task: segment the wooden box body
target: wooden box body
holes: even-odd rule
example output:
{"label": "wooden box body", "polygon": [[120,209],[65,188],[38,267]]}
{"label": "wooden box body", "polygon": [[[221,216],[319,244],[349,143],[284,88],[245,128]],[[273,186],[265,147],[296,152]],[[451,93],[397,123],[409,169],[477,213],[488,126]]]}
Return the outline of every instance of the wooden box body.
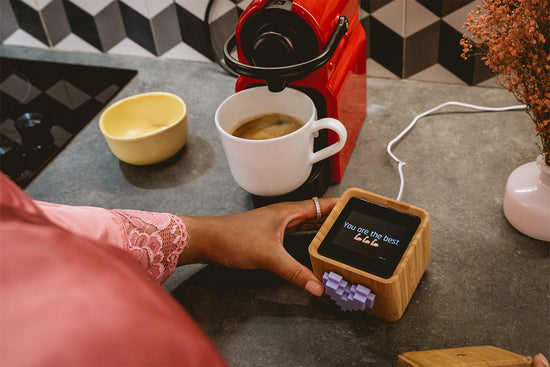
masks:
{"label": "wooden box body", "polygon": [[[401,318],[429,262],[430,254],[429,215],[425,210],[417,207],[356,188],[346,190],[326,220],[309,246],[309,253],[314,273],[321,280],[324,273],[332,271],[341,275],[350,283],[361,284],[371,289],[376,296],[374,307],[364,311],[387,321],[395,321]],[[350,198],[357,197],[410,214],[418,216],[421,222],[393,275],[388,280],[326,257],[318,253],[318,248]]]}

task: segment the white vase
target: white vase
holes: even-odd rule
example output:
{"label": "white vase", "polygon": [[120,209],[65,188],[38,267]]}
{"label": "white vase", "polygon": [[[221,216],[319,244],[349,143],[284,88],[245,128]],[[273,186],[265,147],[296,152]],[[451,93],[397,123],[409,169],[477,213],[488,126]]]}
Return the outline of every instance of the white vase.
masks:
{"label": "white vase", "polygon": [[507,182],[503,204],[504,215],[510,224],[521,233],[533,238],[544,241],[550,241],[550,166],[546,165],[542,154],[535,161],[523,165],[514,170],[510,175]]}

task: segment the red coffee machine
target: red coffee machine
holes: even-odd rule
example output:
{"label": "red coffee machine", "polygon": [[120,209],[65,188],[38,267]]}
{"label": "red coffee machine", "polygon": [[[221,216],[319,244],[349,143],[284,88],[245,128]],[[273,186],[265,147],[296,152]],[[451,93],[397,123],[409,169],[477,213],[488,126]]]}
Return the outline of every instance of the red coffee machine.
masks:
{"label": "red coffee machine", "polygon": [[[234,36],[227,41],[224,48],[224,57],[226,65],[240,75],[236,83],[236,91],[267,84],[270,90],[276,92],[288,87],[295,88],[307,94],[316,104],[318,118],[331,117],[340,120],[347,129],[348,137],[344,149],[334,156],[315,165],[308,181],[294,192],[275,198],[253,198],[256,205],[286,200],[299,200],[322,195],[330,183],[340,183],[366,114],[366,37],[359,19],[359,0],[254,0],[240,16]],[[315,150],[333,143],[337,136],[330,131],[321,131],[315,142]],[[237,59],[230,54],[237,47]]]}

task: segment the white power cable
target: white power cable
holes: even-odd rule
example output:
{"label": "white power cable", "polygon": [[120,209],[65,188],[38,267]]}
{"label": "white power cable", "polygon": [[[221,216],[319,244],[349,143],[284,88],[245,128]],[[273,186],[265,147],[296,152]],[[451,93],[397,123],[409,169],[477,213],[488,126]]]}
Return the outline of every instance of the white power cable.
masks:
{"label": "white power cable", "polygon": [[486,107],[451,101],[439,105],[423,113],[416,116],[400,134],[388,143],[387,148],[387,152],[398,164],[398,169],[400,180],[400,188],[396,200],[401,200],[403,192],[405,180],[404,181],[403,167],[407,163],[396,157],[392,150],[393,145],[403,138],[416,124],[418,120],[448,105],[453,105],[475,109],[479,110],[496,112],[514,110],[525,109],[526,105],[519,105],[503,107]]}

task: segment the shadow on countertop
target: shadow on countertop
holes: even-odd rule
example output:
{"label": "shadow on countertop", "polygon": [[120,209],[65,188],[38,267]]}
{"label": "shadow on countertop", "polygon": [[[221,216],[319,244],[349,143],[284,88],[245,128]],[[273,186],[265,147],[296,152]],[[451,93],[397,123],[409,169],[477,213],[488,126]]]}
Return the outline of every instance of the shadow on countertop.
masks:
{"label": "shadow on countertop", "polygon": [[176,187],[183,185],[194,180],[204,174],[213,165],[214,159],[214,155],[212,147],[209,142],[198,136],[190,135],[186,144],[176,155],[162,162],[153,165],[141,166],[137,166],[119,161],[121,171],[128,182],[137,187],[147,189],[154,189]]}

